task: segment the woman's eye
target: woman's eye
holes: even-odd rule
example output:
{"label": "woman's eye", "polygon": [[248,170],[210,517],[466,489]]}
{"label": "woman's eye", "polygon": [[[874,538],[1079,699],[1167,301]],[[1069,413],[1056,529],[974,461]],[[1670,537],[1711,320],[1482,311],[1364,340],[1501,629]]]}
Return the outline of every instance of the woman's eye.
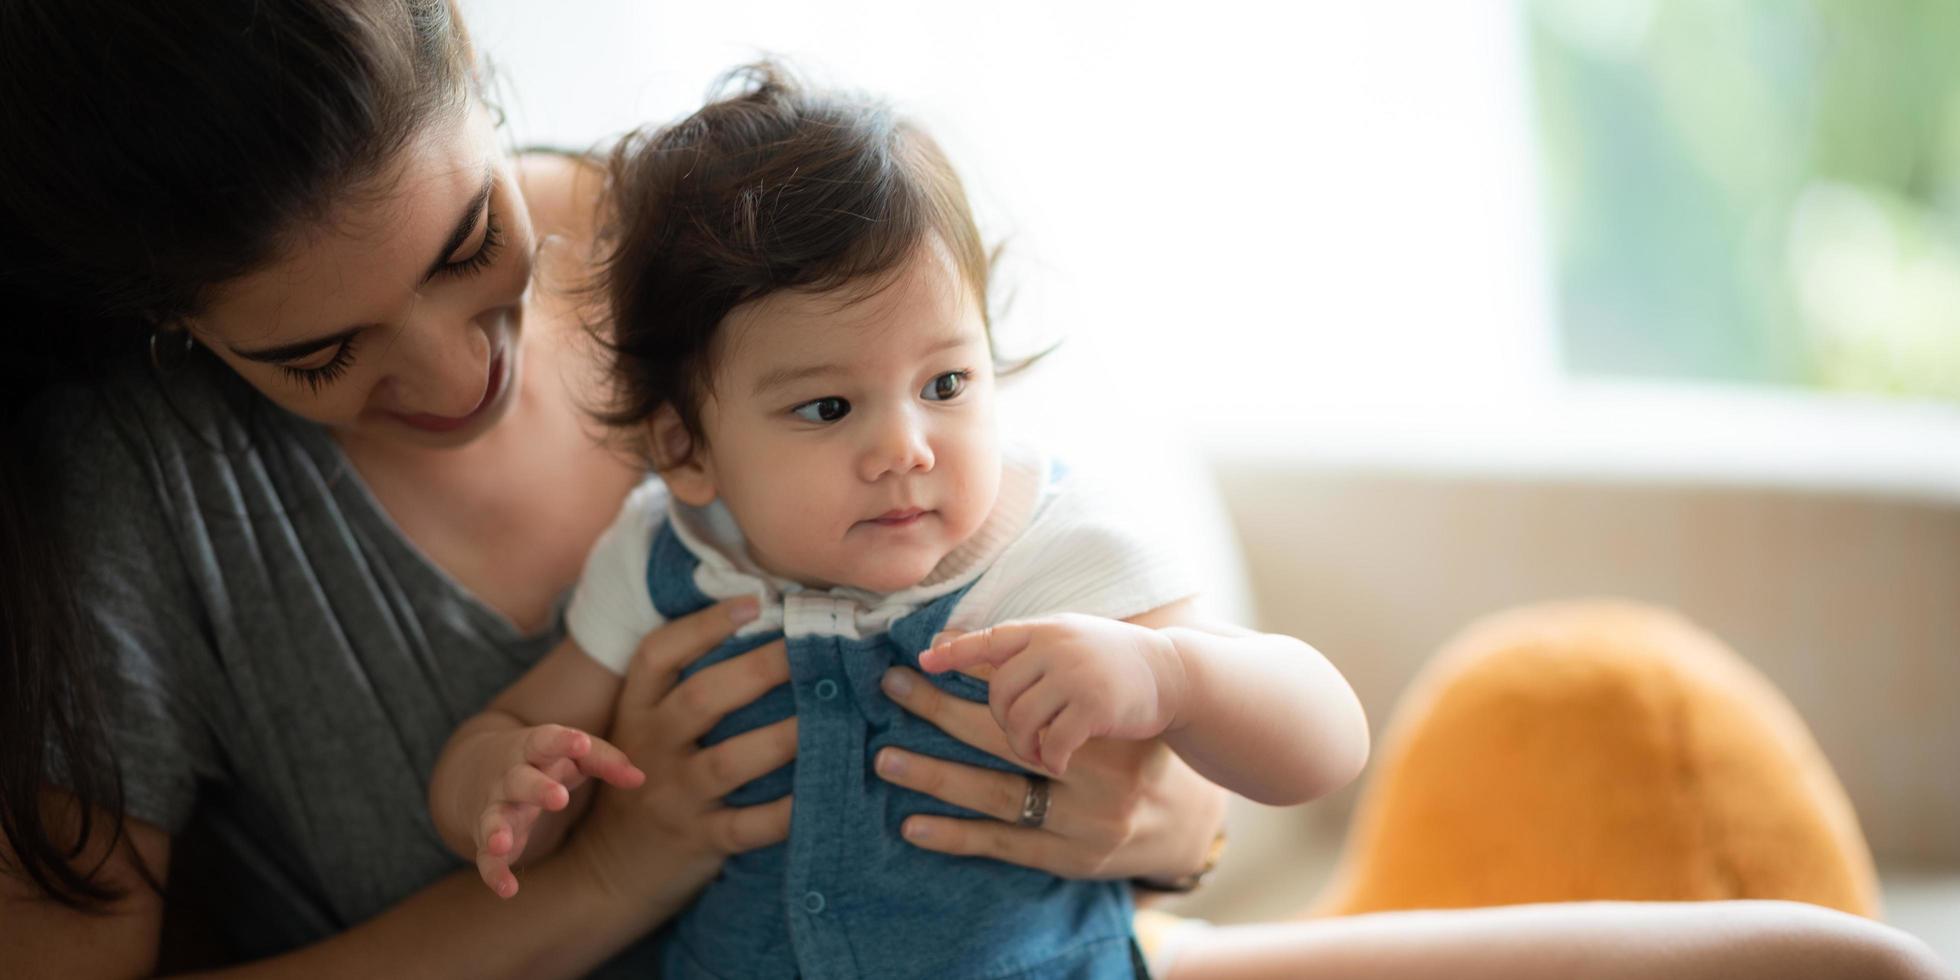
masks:
{"label": "woman's eye", "polygon": [[352,364],[356,335],[352,335],[342,342],[328,361],[316,367],[296,367],[288,365],[279,365],[281,371],[292,380],[305,385],[311,390],[316,392],[340,378]]}
{"label": "woman's eye", "polygon": [[921,393],[921,397],[929,401],[944,401],[953,399],[963,391],[969,372],[965,371],[955,371],[941,374],[932,379]]}
{"label": "woman's eye", "polygon": [[495,211],[491,210],[485,216],[486,226],[483,239],[473,254],[465,258],[445,263],[440,270],[443,275],[472,275],[480,272],[494,263],[504,242],[503,233],[498,223]]}
{"label": "woman's eye", "polygon": [[804,403],[795,407],[791,411],[801,419],[815,423],[824,423],[833,422],[847,415],[851,407],[847,400],[835,397],[827,397]]}

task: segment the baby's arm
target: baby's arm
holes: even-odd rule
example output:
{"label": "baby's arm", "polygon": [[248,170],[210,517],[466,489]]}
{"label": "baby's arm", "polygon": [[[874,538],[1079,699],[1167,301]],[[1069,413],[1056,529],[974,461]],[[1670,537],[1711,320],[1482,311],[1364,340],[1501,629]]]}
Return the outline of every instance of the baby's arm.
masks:
{"label": "baby's arm", "polygon": [[[474,858],[486,884],[506,899],[518,890],[509,866],[522,857],[538,857],[554,849],[582,807],[574,807],[574,794],[591,777],[625,787],[638,786],[646,777],[616,748],[591,733],[608,730],[622,678],[587,656],[569,636],[526,674],[452,734],[436,766],[429,792],[430,813],[445,842],[458,854]],[[579,791],[576,799],[582,804],[589,794]]]}
{"label": "baby's arm", "polygon": [[990,679],[990,705],[1016,752],[1035,765],[1060,773],[1074,750],[1090,737],[1148,738],[1160,736],[1207,779],[1249,798],[1272,805],[1292,805],[1324,795],[1354,779],[1367,759],[1368,735],[1364,713],[1348,684],[1324,657],[1297,638],[1215,626],[1197,627],[1188,600],[1121,622],[1074,614],[1004,624],[964,635],[943,634],[920,660],[929,672],[985,664],[997,667]]}
{"label": "baby's arm", "polygon": [[1370,752],[1366,715],[1348,682],[1321,653],[1297,638],[1220,624],[1200,625],[1189,600],[1134,618],[1128,622],[1157,629],[1177,650],[1187,684],[1178,715],[1164,735],[1168,744],[1194,768],[1218,784],[1263,804],[1284,805],[1306,802],[1341,788],[1358,776]]}

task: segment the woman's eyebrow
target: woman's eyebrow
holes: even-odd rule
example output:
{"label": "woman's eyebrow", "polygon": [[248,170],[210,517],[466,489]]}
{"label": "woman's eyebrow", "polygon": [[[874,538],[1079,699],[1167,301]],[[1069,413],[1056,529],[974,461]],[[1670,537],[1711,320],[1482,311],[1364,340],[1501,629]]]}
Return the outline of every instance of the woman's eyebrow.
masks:
{"label": "woman's eyebrow", "polygon": [[494,171],[486,164],[482,186],[460,217],[448,239],[425,274],[422,281],[426,282],[433,278],[450,262],[450,258],[469,236],[476,226],[478,216],[486,205],[493,187]]}

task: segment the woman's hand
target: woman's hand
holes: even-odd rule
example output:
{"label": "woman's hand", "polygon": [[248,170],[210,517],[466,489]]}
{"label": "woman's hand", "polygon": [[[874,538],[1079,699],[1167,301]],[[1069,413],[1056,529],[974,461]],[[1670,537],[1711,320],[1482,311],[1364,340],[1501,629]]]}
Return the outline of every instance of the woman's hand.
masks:
{"label": "woman's hand", "polygon": [[727,808],[721,798],[736,788],[791,761],[796,751],[797,731],[794,718],[745,733],[703,750],[696,741],[724,716],[790,679],[786,650],[780,640],[709,667],[679,682],[679,671],[755,616],[754,599],[731,600],[670,623],[648,635],[635,656],[620,694],[610,737],[648,777],[636,790],[601,786],[591,811],[577,829],[572,844],[598,884],[614,897],[631,900],[653,899],[676,910],[714,875],[726,855],[785,840],[789,829],[790,798],[744,808]]}
{"label": "woman's hand", "polygon": [[[1028,777],[919,755],[894,748],[883,749],[875,760],[879,774],[889,781],[995,819],[962,819],[921,815],[909,816],[902,828],[907,840],[926,849],[952,854],[989,857],[1071,878],[1176,878],[1199,871],[1222,821],[1227,794],[1195,773],[1159,741],[1097,740],[1086,743],[1074,756],[1066,774],[1052,777],[1049,807],[1040,828],[1015,826],[1029,788]],[[884,676],[884,690],[896,703],[967,744],[1006,760],[1015,756],[988,706],[947,695],[910,669],[894,668]]]}

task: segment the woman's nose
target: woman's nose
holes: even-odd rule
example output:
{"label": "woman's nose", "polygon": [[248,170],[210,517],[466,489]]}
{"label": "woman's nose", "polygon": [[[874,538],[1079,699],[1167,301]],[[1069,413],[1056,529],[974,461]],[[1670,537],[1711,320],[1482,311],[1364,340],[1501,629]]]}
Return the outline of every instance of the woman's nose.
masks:
{"label": "woman's nose", "polygon": [[408,323],[396,347],[402,358],[395,376],[403,412],[458,418],[468,415],[480,405],[489,385],[489,367],[493,354],[490,333],[473,318],[433,317]]}

